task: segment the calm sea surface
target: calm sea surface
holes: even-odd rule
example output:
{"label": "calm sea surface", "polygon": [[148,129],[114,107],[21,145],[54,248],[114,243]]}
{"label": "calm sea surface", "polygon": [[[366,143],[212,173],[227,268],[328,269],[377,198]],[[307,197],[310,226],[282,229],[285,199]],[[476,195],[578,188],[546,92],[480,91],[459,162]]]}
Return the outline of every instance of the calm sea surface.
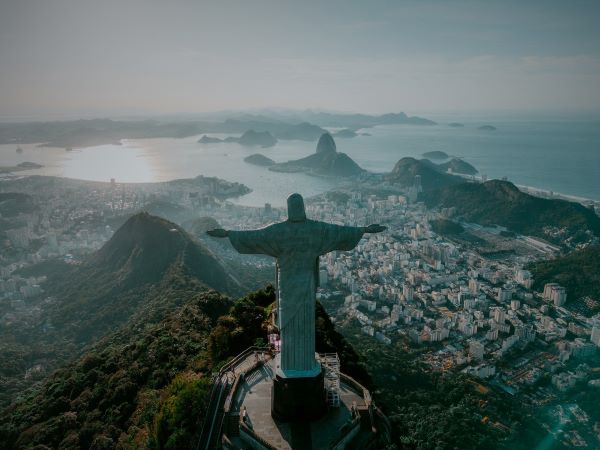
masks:
{"label": "calm sea surface", "polygon": [[[424,152],[438,150],[463,158],[490,178],[506,177],[515,183],[572,195],[600,200],[600,122],[532,121],[491,120],[487,121],[464,121],[465,128],[451,128],[446,123],[460,120],[431,117],[441,123],[436,126],[409,126],[405,125],[383,126],[362,130],[372,135],[336,140],[338,151],[346,152],[363,168],[376,172],[389,172],[400,158],[406,156],[421,157]],[[107,182],[113,177],[119,182],[149,182],[191,177],[202,174],[240,182],[252,188],[253,192],[237,200],[240,204],[260,206],[267,202],[281,206],[290,192],[299,192],[306,196],[317,194],[335,186],[335,182],[302,174],[280,174],[243,162],[243,157],[259,152],[279,162],[302,157],[314,152],[316,144],[298,141],[281,141],[271,149],[247,148],[234,143],[210,144],[197,144],[197,137],[182,139],[159,139],[125,140],[121,146],[105,145],[67,152],[63,149],[38,148],[34,145],[22,145],[23,153],[17,153],[15,145],[0,145],[0,166],[10,166],[26,161],[44,164],[45,168],[20,173],[50,175]],[[483,131],[476,128],[483,124],[491,124],[497,127],[497,131]]]}

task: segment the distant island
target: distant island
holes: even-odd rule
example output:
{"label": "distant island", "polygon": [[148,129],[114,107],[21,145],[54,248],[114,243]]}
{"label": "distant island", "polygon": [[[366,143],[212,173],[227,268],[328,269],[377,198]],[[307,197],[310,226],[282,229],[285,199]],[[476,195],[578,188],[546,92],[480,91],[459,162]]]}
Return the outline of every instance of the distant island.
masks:
{"label": "distant island", "polygon": [[343,129],[331,135],[334,137],[337,138],[353,138],[357,136],[358,135],[354,130],[348,129]]}
{"label": "distant island", "polygon": [[198,143],[206,144],[221,143],[226,141],[223,139],[212,137],[207,136],[209,135],[203,135],[198,141]]}
{"label": "distant island", "polygon": [[478,127],[479,130],[490,131],[494,131],[498,129],[494,126],[490,125],[483,125]]}
{"label": "distant island", "polygon": [[264,131],[246,130],[239,138],[233,137],[228,137],[224,139],[221,139],[204,135],[202,137],[197,143],[208,144],[230,142],[236,142],[244,146],[260,146],[264,148],[272,147],[277,143],[277,139],[271,135],[268,131]]}
{"label": "distant island", "polygon": [[35,163],[31,162],[24,162],[18,164],[15,166],[0,166],[0,173],[10,173],[29,170],[39,169],[45,166]]}
{"label": "distant island", "polygon": [[345,177],[357,175],[365,171],[346,154],[337,152],[336,144],[332,136],[328,133],[324,133],[319,139],[315,153],[309,156],[300,159],[272,165],[268,170],[279,172],[306,172],[314,174],[332,176],[340,176]]}
{"label": "distant island", "polygon": [[452,122],[448,124],[449,127],[458,128],[464,127],[464,124],[456,122]]}
{"label": "distant island", "polygon": [[266,167],[272,166],[276,164],[276,162],[270,158],[267,157],[261,154],[256,153],[258,154],[253,154],[248,156],[244,158],[244,161],[250,164]]}
{"label": "distant island", "polygon": [[423,157],[430,159],[435,159],[439,160],[448,159],[449,155],[446,153],[442,151],[430,151],[428,152],[423,153]]}

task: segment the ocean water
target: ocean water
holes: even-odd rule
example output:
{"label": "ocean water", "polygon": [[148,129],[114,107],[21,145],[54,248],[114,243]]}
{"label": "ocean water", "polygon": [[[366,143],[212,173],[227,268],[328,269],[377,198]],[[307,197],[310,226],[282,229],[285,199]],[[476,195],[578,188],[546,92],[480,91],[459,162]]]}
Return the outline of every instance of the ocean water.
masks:
{"label": "ocean water", "polygon": [[[486,119],[449,117],[424,115],[440,122],[435,126],[420,126],[398,125],[382,126],[361,130],[372,135],[336,140],[338,151],[345,152],[364,168],[376,172],[389,172],[400,158],[407,156],[419,158],[427,151],[439,150],[464,159],[490,178],[506,177],[514,183],[575,196],[600,200],[600,122],[535,120]],[[206,175],[244,183],[254,191],[236,200],[240,204],[260,206],[266,202],[282,206],[288,193],[297,192],[310,196],[335,187],[338,181],[314,177],[304,174],[282,174],[245,163],[243,158],[253,153],[261,153],[279,162],[302,157],[314,152],[316,143],[297,141],[281,141],[274,147],[267,149],[243,147],[235,143],[199,144],[196,137],[181,139],[156,139],[124,140],[121,146],[105,145],[67,152],[63,149],[41,148],[31,145],[21,145],[24,153],[16,153],[14,145],[0,145],[0,166],[10,166],[26,161],[43,164],[45,168],[19,173],[49,175],[108,182],[113,177],[119,182],[151,182]],[[484,123],[496,126],[497,131],[484,131],[476,128]],[[464,128],[452,128],[446,124],[451,121],[464,123]]]}

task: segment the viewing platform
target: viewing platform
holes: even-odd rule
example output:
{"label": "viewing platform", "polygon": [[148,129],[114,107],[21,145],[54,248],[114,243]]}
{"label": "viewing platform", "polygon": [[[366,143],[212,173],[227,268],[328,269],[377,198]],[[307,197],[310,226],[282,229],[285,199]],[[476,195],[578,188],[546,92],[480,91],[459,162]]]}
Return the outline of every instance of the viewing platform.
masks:
{"label": "viewing platform", "polygon": [[389,442],[389,424],[386,418],[372,403],[369,391],[353,379],[339,372],[339,361],[336,354],[318,355],[325,370],[328,411],[324,416],[312,422],[285,422],[274,419],[271,414],[271,402],[273,379],[276,370],[274,354],[262,349],[248,349],[220,371],[216,379],[206,422],[198,449],[222,448],[229,449],[331,449],[360,448],[366,450],[379,447],[380,442]]}

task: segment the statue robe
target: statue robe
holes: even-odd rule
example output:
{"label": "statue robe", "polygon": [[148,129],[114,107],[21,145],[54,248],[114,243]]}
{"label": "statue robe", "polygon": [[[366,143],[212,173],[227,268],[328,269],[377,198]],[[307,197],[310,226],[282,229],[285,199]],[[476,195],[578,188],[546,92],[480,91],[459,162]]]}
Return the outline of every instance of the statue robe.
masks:
{"label": "statue robe", "polygon": [[288,377],[303,377],[314,376],[319,373],[320,367],[315,358],[315,298],[318,281],[318,266],[319,256],[335,250],[347,251],[353,249],[358,243],[363,235],[363,228],[342,226],[307,219],[299,222],[288,221],[275,224],[262,229],[249,231],[229,231],[230,242],[239,253],[250,254],[264,254],[277,258],[278,282],[278,322],[281,342],[280,365],[279,370],[282,375]]}

